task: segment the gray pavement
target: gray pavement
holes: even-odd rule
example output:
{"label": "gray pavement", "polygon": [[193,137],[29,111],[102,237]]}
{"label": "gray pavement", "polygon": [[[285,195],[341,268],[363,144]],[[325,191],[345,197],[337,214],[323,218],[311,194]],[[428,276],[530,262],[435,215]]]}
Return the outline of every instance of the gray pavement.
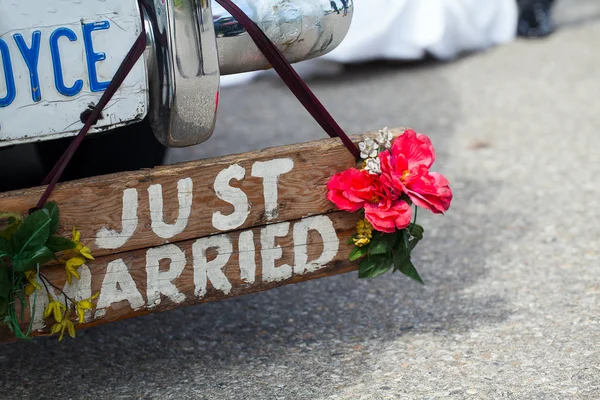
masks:
{"label": "gray pavement", "polygon": [[[421,214],[427,238],[416,252],[416,263],[427,284],[424,288],[398,275],[362,282],[353,274],[327,278],[244,297],[134,319],[88,330],[75,341],[54,339],[0,346],[0,398],[13,399],[331,399],[599,399],[600,395],[600,105],[600,4],[595,0],[564,0],[557,11],[563,29],[544,41],[520,41],[450,63],[378,64],[348,67],[341,77],[311,80],[310,85],[349,133],[387,126],[409,126],[430,134],[439,153],[435,167],[450,179],[455,195],[451,211],[444,217]],[[202,147],[173,155],[176,159],[224,154],[320,138],[324,135],[279,82],[265,79],[249,86],[223,90],[217,134]]]}

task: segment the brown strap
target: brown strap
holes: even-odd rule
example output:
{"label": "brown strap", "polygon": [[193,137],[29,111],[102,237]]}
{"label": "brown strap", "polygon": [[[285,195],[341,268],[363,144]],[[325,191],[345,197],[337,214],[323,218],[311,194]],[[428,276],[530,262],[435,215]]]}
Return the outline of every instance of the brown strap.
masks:
{"label": "brown strap", "polygon": [[250,19],[241,9],[230,0],[215,0],[225,9],[244,27],[256,45],[284,82],[311,115],[330,137],[339,137],[345,146],[352,154],[356,159],[360,159],[360,151],[350,139],[302,79],[296,72],[283,55],[258,26],[255,22]]}

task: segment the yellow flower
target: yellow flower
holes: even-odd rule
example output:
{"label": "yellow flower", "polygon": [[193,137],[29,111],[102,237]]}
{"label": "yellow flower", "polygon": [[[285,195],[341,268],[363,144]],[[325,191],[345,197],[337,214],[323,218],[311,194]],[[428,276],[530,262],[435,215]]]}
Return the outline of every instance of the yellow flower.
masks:
{"label": "yellow flower", "polygon": [[358,234],[358,235],[362,235],[369,238],[369,240],[372,236],[372,234],[373,228],[369,221],[365,219],[361,219],[363,220],[358,221],[356,229]]}
{"label": "yellow flower", "polygon": [[75,252],[90,260],[94,260],[94,258],[91,254],[89,247],[83,245],[80,241],[81,235],[80,231],[77,231],[74,226],[72,232],[72,242],[74,242],[76,246],[73,250]]}
{"label": "yellow flower", "polygon": [[32,271],[25,271],[25,276],[29,283],[25,288],[25,292],[27,296],[31,295],[35,290],[39,290],[42,288],[41,287],[37,281],[37,276],[36,272]]}
{"label": "yellow flower", "polygon": [[85,258],[77,256],[71,258],[65,262],[65,268],[67,275],[67,280],[70,285],[72,282],[72,276],[80,280],[80,276],[77,269],[86,262]]}
{"label": "yellow flower", "polygon": [[95,306],[92,302],[92,300],[98,297],[100,293],[96,293],[96,294],[87,299],[82,300],[76,303],[76,310],[78,317],[78,321],[80,324],[84,322],[84,316],[85,310],[89,310],[93,308]]}
{"label": "yellow flower", "polygon": [[53,300],[51,296],[48,296],[49,300],[49,303],[45,309],[44,314],[44,318],[48,318],[51,315],[53,315],[54,319],[59,323],[63,320],[63,310],[66,310],[66,306],[59,301]]}
{"label": "yellow flower", "polygon": [[60,342],[63,338],[63,336],[66,329],[68,333],[72,338],[75,338],[75,328],[73,322],[68,319],[69,318],[64,318],[61,322],[57,323],[52,326],[50,334],[56,334],[60,332],[59,340]]}
{"label": "yellow flower", "polygon": [[357,233],[356,238],[353,239],[354,243],[357,247],[361,247],[369,244],[372,237],[373,226],[365,219],[362,220],[358,221],[356,228]]}
{"label": "yellow flower", "polygon": [[363,237],[361,238],[357,238],[353,239],[355,246],[360,247],[362,247],[370,243],[370,239],[366,238],[367,237]]}

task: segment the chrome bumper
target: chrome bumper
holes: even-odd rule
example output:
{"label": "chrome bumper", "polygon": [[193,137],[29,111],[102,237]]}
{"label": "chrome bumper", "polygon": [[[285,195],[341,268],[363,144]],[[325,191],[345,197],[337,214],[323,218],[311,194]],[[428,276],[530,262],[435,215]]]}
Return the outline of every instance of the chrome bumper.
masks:
{"label": "chrome bumper", "polygon": [[[218,104],[220,74],[230,74],[269,68],[269,64],[252,41],[248,34],[235,19],[213,0],[144,0],[144,14],[148,40],[147,50],[145,55],[148,66],[149,94],[149,106],[148,117],[155,135],[160,142],[169,147],[183,147],[198,144],[209,138],[213,132]],[[291,63],[317,57],[331,51],[342,41],[350,26],[354,5],[352,0],[235,0],[236,4],[258,25],[277,46]]]}

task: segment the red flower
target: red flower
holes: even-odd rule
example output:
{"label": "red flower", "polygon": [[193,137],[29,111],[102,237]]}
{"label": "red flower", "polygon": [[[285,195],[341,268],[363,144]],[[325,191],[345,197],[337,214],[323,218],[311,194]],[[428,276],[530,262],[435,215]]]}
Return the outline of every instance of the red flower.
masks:
{"label": "red flower", "polygon": [[378,203],[384,195],[385,190],[379,179],[378,175],[371,174],[364,170],[360,170],[352,168],[336,174],[331,178],[327,184],[328,191],[327,199],[334,203],[339,209],[351,212],[357,211],[363,207],[366,202]]}
{"label": "red flower", "polygon": [[404,229],[410,224],[412,211],[408,203],[402,200],[392,202],[375,204],[373,203],[365,203],[364,207],[365,211],[365,217],[377,231],[389,233],[393,233],[398,229]]}
{"label": "red flower", "polygon": [[435,213],[442,213],[448,210],[453,196],[447,179],[439,173],[432,172],[424,176],[418,181],[413,184],[410,191],[409,196],[415,205],[429,209]]}
{"label": "red flower", "polygon": [[384,184],[388,185],[395,190],[397,194],[406,193],[415,204],[428,209],[435,213],[442,213],[449,208],[452,197],[452,193],[447,180],[442,175],[435,173],[430,173],[429,170],[435,159],[434,149],[429,139],[426,135],[416,133],[412,130],[408,130],[403,134],[396,138],[390,151],[383,151],[379,156],[382,174],[381,178]]}

